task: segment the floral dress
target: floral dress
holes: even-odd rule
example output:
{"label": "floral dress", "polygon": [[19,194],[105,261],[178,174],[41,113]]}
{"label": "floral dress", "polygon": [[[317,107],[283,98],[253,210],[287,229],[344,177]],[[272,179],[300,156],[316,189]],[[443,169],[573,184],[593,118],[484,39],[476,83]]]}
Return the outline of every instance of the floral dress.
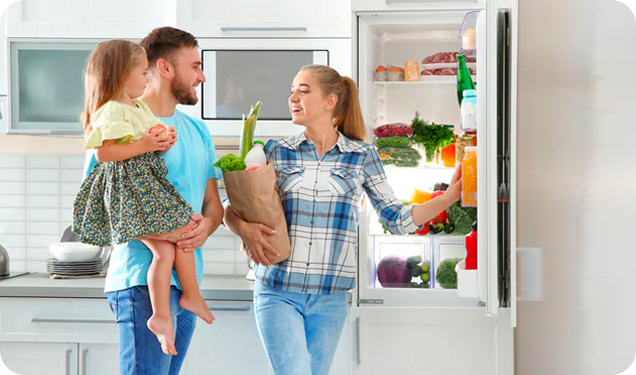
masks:
{"label": "floral dress", "polygon": [[[152,151],[123,161],[98,163],[83,182],[76,197],[73,208],[73,231],[80,237],[80,242],[100,246],[123,243],[146,235],[170,232],[187,224],[193,212],[192,208],[167,179],[168,172],[163,159]],[[114,140],[118,143],[127,143],[141,140],[147,129],[161,122],[152,113],[146,104],[139,100],[135,100],[136,108],[117,101],[109,101],[91,116],[92,131],[87,138],[85,149],[93,149],[102,145],[105,140]]]}

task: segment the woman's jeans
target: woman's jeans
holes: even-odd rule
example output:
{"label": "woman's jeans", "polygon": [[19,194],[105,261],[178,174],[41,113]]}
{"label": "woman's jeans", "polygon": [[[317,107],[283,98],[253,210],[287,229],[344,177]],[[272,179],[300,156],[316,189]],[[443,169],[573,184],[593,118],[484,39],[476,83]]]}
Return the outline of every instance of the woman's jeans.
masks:
{"label": "woman's jeans", "polygon": [[261,339],[272,367],[276,375],[327,375],[333,359],[347,314],[348,301],[346,291],[336,292],[329,295],[316,295],[300,293],[293,293],[271,288],[256,280],[254,291],[254,301],[257,323]]}
{"label": "woman's jeans", "polygon": [[196,325],[196,315],[180,307],[178,303],[182,292],[175,287],[171,285],[170,296],[170,307],[172,320],[175,331],[175,345],[178,355],[172,356],[163,353],[157,337],[148,329],[146,324],[152,313],[147,286],[137,286],[128,289],[112,292],[107,292],[109,306],[115,315],[119,333],[119,359],[120,375],[177,375],[182,365]]}

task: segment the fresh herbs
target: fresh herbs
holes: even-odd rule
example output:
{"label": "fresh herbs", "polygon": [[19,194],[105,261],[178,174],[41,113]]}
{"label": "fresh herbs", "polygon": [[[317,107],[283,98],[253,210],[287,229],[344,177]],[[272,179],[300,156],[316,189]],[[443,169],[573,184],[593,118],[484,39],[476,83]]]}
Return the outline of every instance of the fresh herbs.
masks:
{"label": "fresh herbs", "polygon": [[230,153],[220,158],[213,166],[218,167],[224,172],[229,172],[245,170],[246,169],[246,165],[243,159],[235,155]]}
{"label": "fresh herbs", "polygon": [[423,120],[419,118],[419,113],[416,111],[412,124],[413,134],[412,138],[414,142],[424,147],[426,155],[426,162],[432,162],[434,157],[434,152],[438,149],[448,146],[454,142],[454,134],[452,129],[453,125],[439,125],[434,123],[428,124]]}

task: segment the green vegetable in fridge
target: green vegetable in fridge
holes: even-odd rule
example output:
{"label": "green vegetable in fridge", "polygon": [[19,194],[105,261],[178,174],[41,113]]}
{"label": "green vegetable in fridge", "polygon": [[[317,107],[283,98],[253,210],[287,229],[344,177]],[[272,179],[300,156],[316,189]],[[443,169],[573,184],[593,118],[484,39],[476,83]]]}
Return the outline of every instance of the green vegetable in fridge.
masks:
{"label": "green vegetable in fridge", "polygon": [[243,113],[243,121],[244,125],[240,140],[240,150],[239,148],[240,157],[244,159],[247,154],[251,149],[253,144],[253,138],[256,124],[257,120],[260,110],[262,102],[258,101],[255,106],[251,107],[249,115],[247,119]]}
{"label": "green vegetable in fridge", "polygon": [[428,260],[426,261],[424,261],[421,266],[421,270],[424,272],[429,272],[430,270],[430,261]]}
{"label": "green vegetable in fridge", "polygon": [[430,280],[430,274],[429,272],[425,272],[420,275],[420,279],[424,282],[429,282]]}
{"label": "green vegetable in fridge", "polygon": [[408,263],[409,267],[412,267],[416,265],[421,262],[422,262],[422,257],[419,255],[415,255],[407,258],[407,265]]}
{"label": "green vegetable in fridge", "polygon": [[416,288],[418,287],[418,283],[416,282],[410,282],[407,284],[407,288]]}
{"label": "green vegetable in fridge", "polygon": [[449,222],[444,225],[444,233],[449,234],[453,233],[454,229],[454,225],[453,224]]}
{"label": "green vegetable in fridge", "polygon": [[423,272],[420,266],[418,265],[414,266],[416,267],[411,268],[411,276],[415,278],[420,277],[420,276]]}
{"label": "green vegetable in fridge", "polygon": [[411,146],[411,141],[408,137],[404,137],[390,136],[391,137],[378,138],[376,143],[379,148],[389,147],[402,148],[407,148]]}
{"label": "green vegetable in fridge", "polygon": [[430,288],[430,284],[427,282],[421,282],[423,283],[419,283],[417,287],[419,288],[423,288],[426,289]]}
{"label": "green vegetable in fridge", "polygon": [[457,275],[455,269],[456,264],[463,260],[462,258],[449,258],[444,260],[443,260],[437,268],[436,279],[442,288],[449,289],[457,289]]}
{"label": "green vegetable in fridge", "polygon": [[461,207],[461,203],[458,201],[449,206],[446,211],[447,213],[448,221],[453,224],[455,233],[462,235],[468,234],[472,229],[473,224],[477,219],[477,209],[473,207]]}
{"label": "green vegetable in fridge", "polygon": [[247,168],[243,159],[235,155],[230,153],[220,158],[213,166],[220,168],[224,172],[228,172],[244,170]]}
{"label": "green vegetable in fridge", "polygon": [[425,148],[426,162],[432,162],[434,157],[434,152],[453,143],[454,139],[453,125],[439,125],[434,123],[428,124],[423,120],[419,118],[419,112],[416,112],[411,124],[413,131],[412,140]]}
{"label": "green vegetable in fridge", "polygon": [[384,147],[377,150],[381,160],[384,165],[390,165],[392,164],[401,167],[412,167],[417,166],[418,162],[421,158],[420,153],[416,150],[409,148]]}

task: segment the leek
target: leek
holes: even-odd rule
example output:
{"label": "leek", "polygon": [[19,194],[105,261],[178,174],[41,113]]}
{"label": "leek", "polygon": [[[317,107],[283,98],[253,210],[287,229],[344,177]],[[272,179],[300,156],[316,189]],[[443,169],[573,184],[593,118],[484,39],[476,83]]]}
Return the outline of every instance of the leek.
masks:
{"label": "leek", "polygon": [[243,160],[247,154],[251,150],[253,143],[254,133],[257,120],[260,110],[262,102],[258,101],[255,106],[251,107],[249,117],[245,120],[245,114],[243,114],[243,121],[244,125],[242,134],[240,140],[240,144],[239,155]]}

